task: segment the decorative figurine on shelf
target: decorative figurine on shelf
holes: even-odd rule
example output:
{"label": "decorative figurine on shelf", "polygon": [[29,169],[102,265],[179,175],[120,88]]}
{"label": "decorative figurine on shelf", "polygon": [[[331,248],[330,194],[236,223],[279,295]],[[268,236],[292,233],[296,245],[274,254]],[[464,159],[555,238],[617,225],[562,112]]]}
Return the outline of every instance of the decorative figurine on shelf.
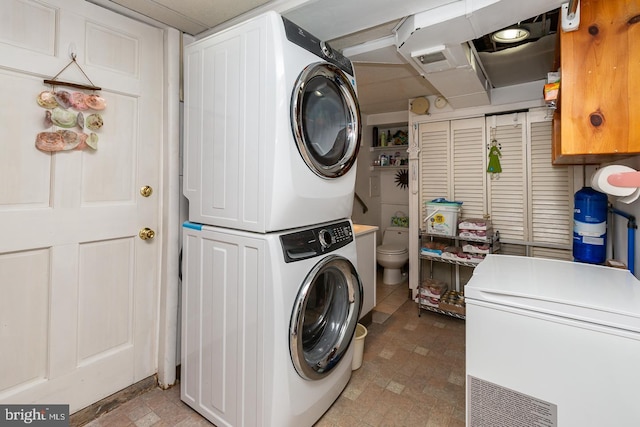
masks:
{"label": "decorative figurine on shelf", "polygon": [[499,179],[499,176],[502,171],[500,160],[501,154],[496,138],[492,139],[488,154],[489,160],[487,172],[491,174],[491,179]]}

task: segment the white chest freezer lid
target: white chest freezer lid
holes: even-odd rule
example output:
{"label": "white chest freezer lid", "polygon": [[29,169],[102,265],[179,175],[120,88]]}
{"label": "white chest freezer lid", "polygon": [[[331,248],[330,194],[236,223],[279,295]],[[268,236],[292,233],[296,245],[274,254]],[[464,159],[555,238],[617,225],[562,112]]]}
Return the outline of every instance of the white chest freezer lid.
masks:
{"label": "white chest freezer lid", "polygon": [[465,287],[464,294],[468,303],[479,301],[528,310],[615,327],[640,333],[640,282],[627,270],[574,262],[537,258],[492,254],[487,256],[475,269],[472,277]]}

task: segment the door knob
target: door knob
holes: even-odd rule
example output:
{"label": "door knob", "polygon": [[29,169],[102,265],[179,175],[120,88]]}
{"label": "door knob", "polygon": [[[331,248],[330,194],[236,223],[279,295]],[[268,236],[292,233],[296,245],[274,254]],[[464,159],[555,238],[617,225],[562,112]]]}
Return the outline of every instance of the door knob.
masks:
{"label": "door knob", "polygon": [[148,186],[145,186],[141,187],[140,192],[140,194],[144,197],[149,197],[152,193],[153,192],[152,187]]}
{"label": "door knob", "polygon": [[152,239],[155,237],[155,233],[152,229],[145,227],[139,231],[139,237],[143,240],[147,240]]}

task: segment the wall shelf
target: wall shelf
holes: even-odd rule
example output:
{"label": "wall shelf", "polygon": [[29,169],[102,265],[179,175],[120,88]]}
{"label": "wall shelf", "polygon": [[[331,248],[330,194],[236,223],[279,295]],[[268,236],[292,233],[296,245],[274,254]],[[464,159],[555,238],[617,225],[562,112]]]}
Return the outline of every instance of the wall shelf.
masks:
{"label": "wall shelf", "polygon": [[[371,157],[371,170],[388,169],[400,169],[409,167],[408,163],[407,144],[403,144],[401,145],[393,145],[383,146],[369,147],[370,152],[373,153]],[[391,164],[387,165],[380,165],[383,156],[393,159],[395,154],[406,164],[400,165]]]}
{"label": "wall shelf", "polygon": [[408,144],[404,144],[400,145],[394,145],[382,146],[370,147],[370,151],[374,152],[379,151],[389,151],[400,150],[404,148],[406,152],[407,147],[408,149]]}
{"label": "wall shelf", "polygon": [[387,170],[396,170],[407,169],[408,167],[408,165],[402,165],[400,166],[370,166],[370,170],[372,171]]}

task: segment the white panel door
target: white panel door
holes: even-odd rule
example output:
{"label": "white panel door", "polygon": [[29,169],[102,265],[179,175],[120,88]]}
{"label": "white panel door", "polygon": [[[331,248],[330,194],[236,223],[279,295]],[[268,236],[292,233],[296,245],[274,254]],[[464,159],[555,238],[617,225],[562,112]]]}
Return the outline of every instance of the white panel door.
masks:
{"label": "white panel door", "polygon": [[[4,91],[0,103],[1,134],[0,150],[0,403],[67,403],[72,413],[157,371],[157,354],[160,236],[144,241],[137,236],[140,228],[160,229],[159,201],[162,136],[163,31],[110,12],[81,0],[5,0],[0,7],[0,86]],[[101,87],[108,106],[101,112],[105,123],[99,131],[98,149],[49,153],[35,148],[36,133],[46,130],[43,120],[46,111],[35,103],[37,94],[51,88],[42,81],[51,78],[70,62],[70,52],[75,52],[78,63],[94,84]],[[89,83],[74,63],[58,79],[68,82]],[[149,197],[141,197],[140,186],[149,185],[156,191]],[[59,86],[56,90],[78,90]]]}

